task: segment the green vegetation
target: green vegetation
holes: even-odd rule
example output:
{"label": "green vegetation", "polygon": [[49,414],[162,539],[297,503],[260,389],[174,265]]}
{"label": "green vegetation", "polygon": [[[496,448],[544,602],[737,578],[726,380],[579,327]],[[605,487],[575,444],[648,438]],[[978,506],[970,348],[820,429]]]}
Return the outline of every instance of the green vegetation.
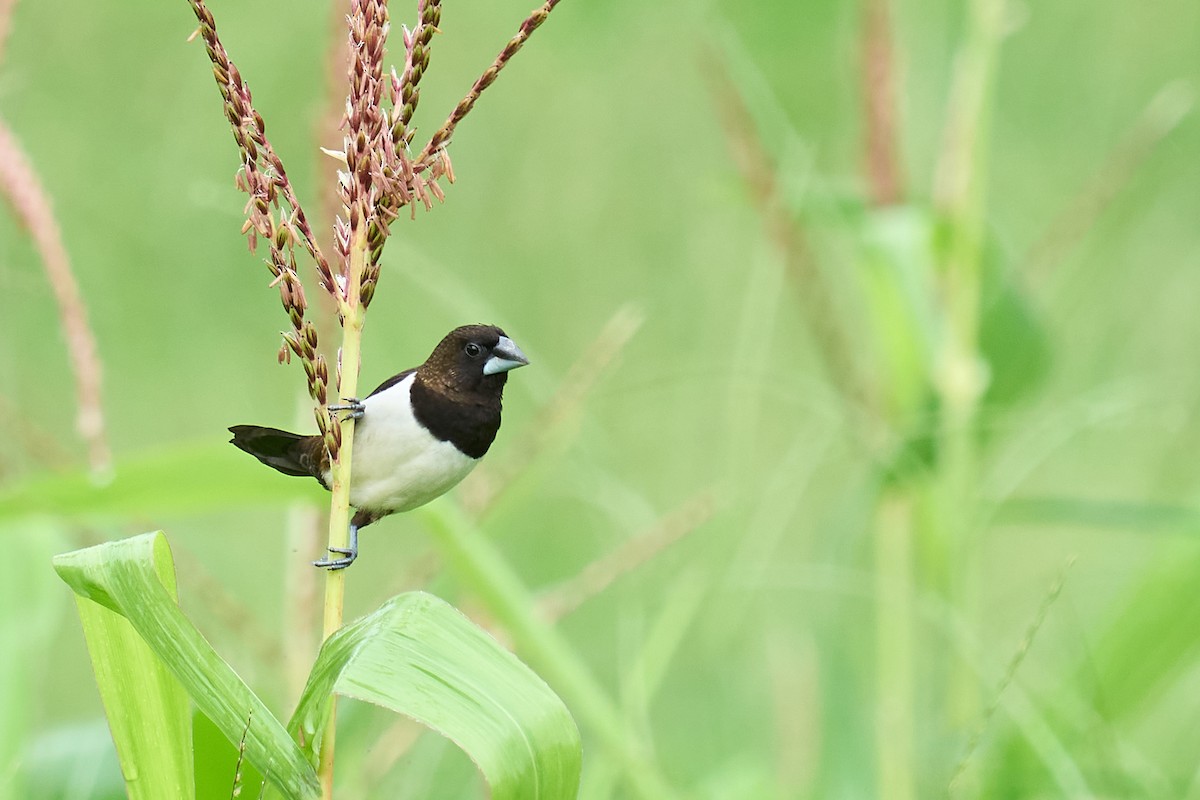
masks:
{"label": "green vegetation", "polygon": [[[831,798],[1200,797],[1194,700],[1200,667],[1200,373],[1199,369],[1200,145],[1200,6],[1179,0],[1139,8],[1100,3],[708,3],[564,0],[452,137],[455,183],[441,182],[446,202],[395,220],[362,338],[361,390],[422,359],[443,332],[469,321],[503,325],[533,361],[508,383],[503,430],[483,466],[446,499],[364,530],[361,559],[346,573],[345,619],[370,629],[419,607],[458,648],[485,647],[482,625],[547,683],[578,724],[583,746],[581,797]],[[245,197],[232,184],[238,156],[186,1],[146,3],[18,3],[0,63],[0,118],[50,197],[103,369],[104,447],[77,434],[78,390],[40,252],[19,209],[0,215],[0,651],[0,798],[121,798],[126,791],[92,667],[71,592],[102,578],[59,580],[51,557],[143,543],[142,577],[180,599],[157,607],[222,658],[246,703],[187,717],[174,680],[150,652],[130,655],[161,688],[163,721],[156,762],[186,775],[186,742],[196,755],[196,797],[229,798],[242,757],[241,796],[257,796],[259,750],[308,764],[312,754],[278,736],[302,697],[314,726],[326,709],[303,692],[319,648],[323,495],[313,483],[271,474],[226,444],[226,425],[250,421],[315,431],[301,368],[275,365],[286,320],[261,262],[238,237]],[[455,708],[440,722],[414,704],[427,687],[383,698],[340,669],[371,671],[373,660],[322,661],[323,685],[368,701],[338,705],[337,797],[479,797],[520,760],[471,743],[494,723]],[[329,229],[330,176],[325,53],[340,16],[323,5],[264,3],[213,7],[221,32],[319,236]],[[446,5],[412,125],[425,142],[530,9],[520,4]],[[84,611],[84,628],[121,626],[116,601]],[[415,22],[415,4],[391,6],[393,25]],[[310,265],[301,265],[315,319],[320,309]],[[170,537],[174,578],[154,535]],[[441,729],[452,742],[376,703]]]}

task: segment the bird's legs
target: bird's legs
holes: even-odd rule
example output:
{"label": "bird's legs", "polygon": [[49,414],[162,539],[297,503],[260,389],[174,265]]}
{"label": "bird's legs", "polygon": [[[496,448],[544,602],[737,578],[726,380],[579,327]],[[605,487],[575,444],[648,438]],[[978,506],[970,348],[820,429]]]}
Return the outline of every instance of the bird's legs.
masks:
{"label": "bird's legs", "polygon": [[312,562],[314,566],[334,570],[344,569],[352,564],[358,556],[358,524],[352,521],[349,526],[349,546],[345,548],[329,548],[329,553],[342,555],[342,558],[326,558]]}
{"label": "bird's legs", "polygon": [[343,411],[348,412],[348,417],[356,420],[363,418],[365,411],[365,404],[356,398],[346,398],[345,403],[331,405],[327,406],[327,410],[332,414]]}
{"label": "bird's legs", "polygon": [[[357,516],[349,524],[349,546],[345,548],[329,548],[329,553],[342,555],[342,558],[325,558],[312,562],[314,566],[334,570],[343,569],[351,565],[358,556],[358,520]],[[332,414],[340,412],[348,412],[348,418],[359,420],[365,415],[365,406],[358,398],[346,398],[346,402],[327,406],[327,410]]]}

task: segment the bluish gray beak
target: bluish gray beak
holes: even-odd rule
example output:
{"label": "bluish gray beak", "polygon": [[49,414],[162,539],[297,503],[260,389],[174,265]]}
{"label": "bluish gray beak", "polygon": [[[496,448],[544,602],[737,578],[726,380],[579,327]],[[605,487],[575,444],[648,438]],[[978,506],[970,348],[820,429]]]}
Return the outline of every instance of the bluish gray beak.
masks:
{"label": "bluish gray beak", "polygon": [[483,370],[484,375],[492,375],[508,371],[529,364],[528,359],[517,345],[510,338],[502,336],[496,346],[492,348],[492,356],[484,363]]}

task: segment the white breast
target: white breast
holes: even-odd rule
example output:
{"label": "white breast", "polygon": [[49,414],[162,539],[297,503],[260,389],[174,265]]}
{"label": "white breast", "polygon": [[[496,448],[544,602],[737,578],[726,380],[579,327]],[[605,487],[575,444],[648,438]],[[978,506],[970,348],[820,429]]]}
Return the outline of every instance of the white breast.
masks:
{"label": "white breast", "polygon": [[404,511],[420,506],[441,495],[457,484],[474,468],[478,461],[465,455],[452,444],[435,438],[414,419],[409,392],[416,375],[410,375],[399,383],[364,400],[365,414],[355,423],[350,498],[352,505],[373,510]]}

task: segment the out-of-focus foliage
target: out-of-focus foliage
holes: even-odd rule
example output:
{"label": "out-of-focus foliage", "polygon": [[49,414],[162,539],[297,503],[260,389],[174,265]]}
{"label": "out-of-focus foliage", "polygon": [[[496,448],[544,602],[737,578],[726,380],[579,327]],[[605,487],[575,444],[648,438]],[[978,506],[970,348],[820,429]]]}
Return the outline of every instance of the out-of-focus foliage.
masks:
{"label": "out-of-focus foliage", "polygon": [[[897,719],[911,731],[903,770],[917,796],[941,796],[961,765],[955,797],[1200,797],[1194,705],[1200,662],[1195,642],[1200,472],[1200,314],[1200,118],[1188,106],[1200,83],[1200,5],[1184,0],[1131,8],[1113,1],[1007,5],[979,146],[980,347],[991,382],[972,419],[970,469],[949,481],[939,398],[927,390],[938,316],[924,315],[946,243],[933,183],[968,3],[895,3],[890,10],[903,204],[880,210],[867,202],[860,4],[775,0],[756,4],[564,0],[457,132],[451,149],[457,178],[443,206],[396,224],[364,336],[364,386],[420,361],[446,329],[474,320],[502,324],[534,362],[508,382],[504,426],[484,465],[455,494],[530,589],[578,593],[558,629],[676,786],[710,798],[882,797],[898,750],[875,734]],[[8,215],[0,215],[0,607],[0,667],[0,795],[110,798],[120,785],[70,596],[50,569],[50,554],[159,527],[171,530],[184,609],[278,715],[296,700],[279,667],[290,642],[294,578],[316,555],[285,538],[286,504],[314,495],[221,446],[229,424],[309,425],[300,370],[274,364],[284,320],[266,270],[238,236],[243,199],[232,186],[237,157],[184,2],[18,4],[0,75],[0,113],[20,138],[54,202],[100,345],[117,481],[94,491],[81,481],[71,382],[52,299],[31,246]],[[304,202],[317,209],[325,171],[314,138],[325,102],[324,48],[338,15],[322,4],[215,4],[218,23]],[[346,797],[457,798],[481,791],[472,764],[446,743],[361,709],[341,715],[339,758]],[[780,184],[775,207],[802,231],[809,265],[827,289],[820,308],[842,331],[859,382],[879,394],[843,392],[812,325],[811,281],[798,282],[731,152],[711,75],[730,74]],[[487,624],[495,616],[411,515],[368,528],[350,578],[347,619],[366,613],[402,589],[425,586]],[[415,123],[431,132],[530,9],[504,2],[445,7]],[[665,516],[711,490],[716,511],[682,540],[605,584],[576,579],[633,538],[661,533]],[[582,718],[585,797],[630,796],[621,769]],[[613,354],[600,329],[630,302],[645,322],[577,403],[571,389]],[[932,538],[949,487],[962,477],[961,540]],[[912,537],[911,562],[897,570],[883,532]],[[1073,556],[1062,590],[1041,619],[1038,610]],[[391,4],[397,26],[415,11]]]}

